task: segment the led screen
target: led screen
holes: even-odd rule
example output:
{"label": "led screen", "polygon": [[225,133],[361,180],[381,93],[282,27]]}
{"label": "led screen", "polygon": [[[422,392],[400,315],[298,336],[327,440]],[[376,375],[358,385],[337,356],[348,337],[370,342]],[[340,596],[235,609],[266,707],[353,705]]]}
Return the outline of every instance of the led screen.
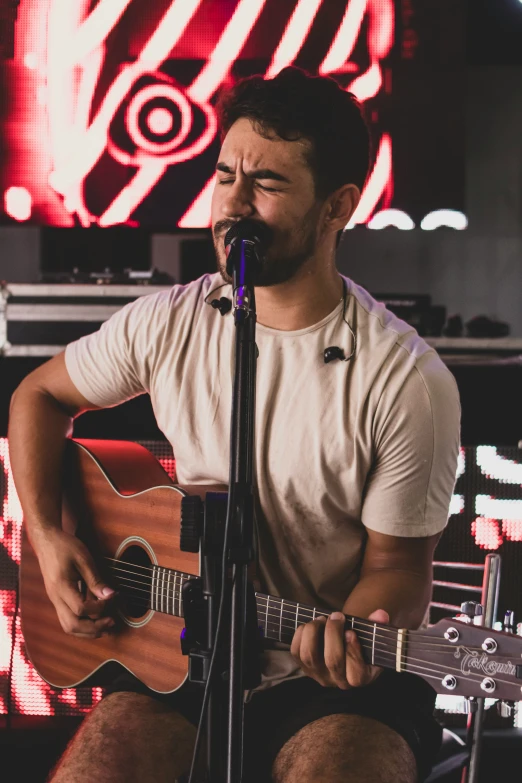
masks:
{"label": "led screen", "polygon": [[361,100],[373,136],[374,160],[355,222],[366,223],[376,211],[392,207],[405,211],[418,224],[427,213],[441,209],[463,210],[463,100],[464,2],[457,0],[207,0],[22,0],[18,14],[13,57],[0,60],[0,195],[0,221],[60,226],[141,226],[155,230],[207,227],[219,142],[214,105],[221,88],[240,77],[259,72],[269,79],[290,63],[335,78],[343,88],[351,90]]}
{"label": "led screen", "polygon": [[[486,552],[500,552],[502,559],[502,568],[499,616],[507,609],[514,610],[519,621],[522,617],[522,456],[519,449],[481,446],[461,449],[455,491],[451,503],[449,524],[436,550],[436,560],[483,563]],[[22,513],[12,480],[6,439],[0,439],[0,478],[4,483],[0,497],[0,714],[7,711],[8,674],[12,655],[11,711],[15,714],[48,715],[59,714],[80,714],[89,710],[102,696],[101,688],[82,688],[58,691],[52,689],[38,676],[26,655],[18,617],[14,628],[18,566],[20,561]],[[175,464],[169,444],[160,441],[143,443],[155,455],[171,477],[175,477]],[[459,604],[463,594],[449,590],[443,600]],[[461,578],[452,573],[449,579]]]}

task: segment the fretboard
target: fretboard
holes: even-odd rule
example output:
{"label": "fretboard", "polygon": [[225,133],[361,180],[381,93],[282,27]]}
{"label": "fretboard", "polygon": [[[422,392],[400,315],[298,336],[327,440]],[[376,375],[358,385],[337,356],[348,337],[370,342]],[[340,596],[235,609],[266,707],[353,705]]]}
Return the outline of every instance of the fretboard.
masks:
{"label": "fretboard", "polygon": [[[329,612],[317,609],[304,604],[256,592],[258,623],[267,639],[290,645],[296,630],[299,625],[305,624],[320,617],[327,617]],[[399,643],[399,630],[347,615],[345,625],[346,630],[353,629],[356,633],[364,655],[368,663],[395,668],[397,650]]]}

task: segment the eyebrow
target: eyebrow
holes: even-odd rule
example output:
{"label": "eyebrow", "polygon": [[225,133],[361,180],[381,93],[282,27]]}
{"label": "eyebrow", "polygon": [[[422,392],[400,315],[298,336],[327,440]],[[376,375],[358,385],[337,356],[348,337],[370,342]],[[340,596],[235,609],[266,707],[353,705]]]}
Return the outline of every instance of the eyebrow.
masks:
{"label": "eyebrow", "polygon": [[[253,171],[246,174],[247,177],[255,179],[267,179],[279,181],[291,184],[291,181],[285,176],[270,169],[265,168]],[[234,170],[224,163],[219,162],[216,166],[216,170],[229,174],[234,174]]]}

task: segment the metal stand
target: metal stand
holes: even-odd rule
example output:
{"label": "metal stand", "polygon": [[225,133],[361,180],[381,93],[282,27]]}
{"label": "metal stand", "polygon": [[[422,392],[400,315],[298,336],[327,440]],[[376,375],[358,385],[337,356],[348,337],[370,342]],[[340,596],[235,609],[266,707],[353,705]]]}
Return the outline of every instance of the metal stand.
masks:
{"label": "metal stand", "polygon": [[[467,747],[471,749],[469,763],[464,769],[462,774],[461,783],[478,783],[478,779],[482,739],[482,729],[485,707],[485,698],[475,699],[476,709],[471,710],[468,717],[466,743]],[[483,626],[492,627],[496,617],[499,591],[501,557],[496,554],[488,554],[485,559],[485,563],[481,599],[483,610]]]}
{"label": "metal stand", "polygon": [[[248,585],[248,565],[254,558],[253,475],[255,409],[255,388],[257,353],[255,338],[256,319],[253,274],[255,248],[244,240],[233,270],[235,303],[234,316],[236,332],[235,349],[235,367],[231,423],[231,453],[229,490],[225,530],[213,510],[224,498],[219,493],[207,494],[205,511],[200,498],[185,498],[183,502],[183,523],[181,549],[196,551],[201,536],[202,577],[188,581],[183,589],[184,610],[186,629],[182,641],[183,651],[189,655],[189,680],[209,684],[210,692],[207,719],[207,783],[241,783],[243,767],[243,735],[244,691],[259,684],[261,678],[258,651],[257,613],[254,593]],[[218,607],[221,601],[230,610],[221,621],[221,628],[230,627],[230,636],[226,641],[218,626]],[[215,656],[215,672],[210,672],[212,656]],[[226,569],[221,567],[226,557]]]}

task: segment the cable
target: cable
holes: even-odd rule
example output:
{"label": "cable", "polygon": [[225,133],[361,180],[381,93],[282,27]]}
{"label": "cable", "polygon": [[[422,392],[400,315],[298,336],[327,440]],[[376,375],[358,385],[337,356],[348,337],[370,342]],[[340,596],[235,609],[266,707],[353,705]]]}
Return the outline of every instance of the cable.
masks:
{"label": "cable", "polygon": [[227,571],[228,540],[229,536],[230,522],[232,515],[232,493],[228,493],[227,511],[224,534],[222,561],[221,586],[221,593],[213,649],[206,681],[194,748],[190,771],[187,783],[195,783],[193,776],[194,776],[202,734],[202,730],[210,696],[210,691],[212,680],[215,676],[215,663],[221,632],[223,627],[225,590]]}

